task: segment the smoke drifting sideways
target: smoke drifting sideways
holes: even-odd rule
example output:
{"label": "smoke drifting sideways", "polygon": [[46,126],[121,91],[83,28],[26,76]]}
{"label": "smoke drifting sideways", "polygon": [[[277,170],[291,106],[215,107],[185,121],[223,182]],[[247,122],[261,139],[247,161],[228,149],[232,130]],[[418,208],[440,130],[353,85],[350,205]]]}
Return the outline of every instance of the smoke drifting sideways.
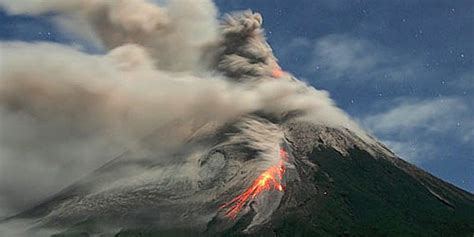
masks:
{"label": "smoke drifting sideways", "polygon": [[136,159],[153,157],[163,163],[184,164],[191,161],[165,155],[182,148],[202,126],[220,126],[256,112],[282,117],[294,111],[304,112],[300,118],[329,126],[341,126],[363,133],[350,118],[333,104],[327,92],[314,89],[298,81],[286,80],[291,77],[287,72],[278,80],[273,72],[279,65],[264,37],[260,15],[249,12],[227,17],[223,24],[219,23],[216,7],[208,0],[193,1],[177,0],[155,3],[142,0],[129,1],[123,0],[61,0],[29,1],[1,0],[0,5],[12,14],[38,15],[52,13],[60,26],[67,32],[92,39],[103,47],[107,53],[98,55],[89,54],[69,45],[50,43],[0,42],[0,217],[12,214],[35,204],[91,172],[127,150]]}

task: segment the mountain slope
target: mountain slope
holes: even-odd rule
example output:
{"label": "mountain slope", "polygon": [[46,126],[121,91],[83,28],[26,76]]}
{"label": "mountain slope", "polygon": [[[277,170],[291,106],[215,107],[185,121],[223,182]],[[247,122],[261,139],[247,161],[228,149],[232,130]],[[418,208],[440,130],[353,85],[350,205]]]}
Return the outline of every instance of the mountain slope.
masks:
{"label": "mountain slope", "polygon": [[[287,137],[293,145],[293,154],[299,161],[296,165],[300,180],[289,183],[281,205],[268,224],[260,230],[255,232],[255,236],[265,235],[272,236],[471,236],[474,232],[474,196],[439,179],[400,159],[380,144],[369,145],[348,130],[330,128],[305,124],[291,124],[288,130]],[[237,228],[225,234],[238,233]]]}
{"label": "mountain slope", "polygon": [[[278,207],[267,221],[260,225],[248,229],[258,210],[250,204],[250,210],[234,223],[230,225],[217,215],[212,218],[204,229],[169,226],[165,228],[152,225],[123,229],[116,232],[116,236],[471,236],[474,232],[474,196],[425,172],[418,168],[400,159],[381,144],[370,139],[363,139],[347,129],[329,127],[298,121],[283,124],[285,135],[285,139],[294,167],[290,167],[285,175],[286,183],[284,194]],[[61,236],[74,236],[80,233],[97,233],[97,223],[86,221],[70,226]],[[252,153],[225,153],[241,156],[248,156]],[[49,205],[62,205],[57,199]],[[147,197],[156,201],[151,191]],[[179,210],[180,206],[176,204],[175,211]],[[266,199],[270,202],[278,200]]]}

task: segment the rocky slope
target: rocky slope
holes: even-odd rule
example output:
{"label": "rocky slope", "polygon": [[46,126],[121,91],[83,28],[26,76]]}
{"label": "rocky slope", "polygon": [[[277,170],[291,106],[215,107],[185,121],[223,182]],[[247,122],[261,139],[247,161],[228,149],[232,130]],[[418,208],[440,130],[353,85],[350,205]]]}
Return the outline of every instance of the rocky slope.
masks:
{"label": "rocky slope", "polygon": [[[42,227],[51,226],[61,229],[59,236],[75,236],[79,234],[109,233],[118,236],[318,236],[471,236],[474,232],[474,196],[469,193],[439,179],[400,159],[381,144],[370,138],[362,138],[347,129],[323,126],[301,121],[282,123],[284,136],[283,143],[290,157],[284,178],[285,188],[280,197],[275,190],[268,191],[268,196],[248,203],[246,211],[234,221],[228,219],[219,211],[218,206],[242,190],[248,182],[238,182],[248,178],[235,173],[245,172],[243,164],[260,152],[241,143],[230,144],[220,141],[212,142],[226,145],[215,146],[205,157],[211,166],[201,166],[201,171],[211,178],[202,179],[198,188],[193,188],[192,182],[175,183],[171,185],[165,181],[150,180],[128,187],[110,188],[115,178],[109,179],[106,174],[133,164],[122,162],[120,158],[100,169],[88,178],[67,189],[47,202],[20,215],[15,218],[32,218],[40,223]],[[255,224],[255,219],[266,208],[272,214]],[[213,135],[226,140],[230,127]],[[152,168],[152,164],[139,164],[134,161],[135,166],[140,165]],[[104,228],[115,224],[126,228]],[[210,136],[201,136],[202,140],[209,140]]]}
{"label": "rocky slope", "polygon": [[[254,234],[256,236],[423,236],[471,236],[474,232],[474,196],[469,193],[439,179],[400,159],[381,144],[367,144],[347,130],[300,124],[291,124],[288,130],[287,136],[292,145],[294,154],[297,159],[296,166],[299,179],[289,183],[283,200],[278,210],[272,215],[272,220]],[[238,233],[239,228],[226,233]]]}

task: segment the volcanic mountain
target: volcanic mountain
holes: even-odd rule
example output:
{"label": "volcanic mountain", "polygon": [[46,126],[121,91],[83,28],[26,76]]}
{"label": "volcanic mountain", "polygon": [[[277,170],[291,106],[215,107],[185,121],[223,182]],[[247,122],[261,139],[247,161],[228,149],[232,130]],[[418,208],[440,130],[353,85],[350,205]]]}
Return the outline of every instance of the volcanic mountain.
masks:
{"label": "volcanic mountain", "polygon": [[[128,190],[92,194],[88,187],[99,182],[113,183],[105,177],[107,170],[114,170],[133,165],[140,165],[152,168],[153,164],[126,164],[117,160],[98,170],[88,179],[70,187],[43,204],[20,215],[15,218],[40,218],[57,226],[69,226],[68,230],[57,236],[87,236],[104,230],[103,221],[112,223],[119,220],[135,222],[130,229],[116,229],[116,236],[471,236],[474,229],[474,195],[441,180],[399,158],[379,142],[368,143],[349,130],[316,125],[306,122],[291,121],[281,124],[285,132],[283,141],[292,163],[285,174],[285,185],[282,197],[265,197],[248,204],[246,212],[236,220],[223,216],[211,216],[207,215],[217,204],[232,198],[231,193],[202,204],[197,201],[176,201],[183,198],[196,198],[213,191],[211,187],[228,182],[228,173],[235,169],[236,163],[245,162],[258,151],[241,144],[227,145],[217,148],[206,155],[202,163],[202,176],[214,176],[201,184],[201,193],[191,192],[185,183],[175,185],[174,189],[164,189],[166,184],[145,183]],[[266,209],[275,210],[260,223],[259,218]]]}
{"label": "volcanic mountain", "polygon": [[[212,62],[210,66],[230,79],[255,88],[269,80],[286,80],[288,85],[296,85],[297,89],[290,102],[316,97],[314,104],[293,107],[294,103],[284,103],[285,110],[268,109],[272,104],[221,123],[212,121],[191,124],[186,129],[184,142],[171,151],[141,154],[128,150],[89,175],[38,205],[3,221],[1,226],[20,225],[33,236],[47,233],[53,236],[288,236],[472,236],[474,232],[474,195],[443,181],[404,161],[377,140],[349,122],[342,125],[305,117],[308,113],[307,107],[323,108],[321,114],[334,113],[319,104],[318,93],[280,69],[263,35],[261,15],[249,12],[228,17],[223,24],[222,41],[209,52]],[[151,131],[145,139],[151,144],[157,139],[164,139],[160,131]],[[159,159],[163,154],[174,159]]]}

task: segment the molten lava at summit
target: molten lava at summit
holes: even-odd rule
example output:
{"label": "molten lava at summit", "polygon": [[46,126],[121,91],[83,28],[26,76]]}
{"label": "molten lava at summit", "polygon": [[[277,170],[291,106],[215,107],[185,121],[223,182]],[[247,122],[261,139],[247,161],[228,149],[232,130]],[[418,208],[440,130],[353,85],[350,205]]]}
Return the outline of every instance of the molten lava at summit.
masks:
{"label": "molten lava at summit", "polygon": [[230,201],[224,204],[219,208],[223,209],[227,209],[224,214],[231,219],[235,219],[244,207],[252,202],[256,197],[260,195],[264,192],[272,190],[276,190],[280,192],[284,192],[284,187],[282,184],[283,177],[285,173],[286,168],[285,164],[288,160],[288,155],[284,148],[280,148],[280,159],[277,165],[271,166],[261,173],[245,191]]}

